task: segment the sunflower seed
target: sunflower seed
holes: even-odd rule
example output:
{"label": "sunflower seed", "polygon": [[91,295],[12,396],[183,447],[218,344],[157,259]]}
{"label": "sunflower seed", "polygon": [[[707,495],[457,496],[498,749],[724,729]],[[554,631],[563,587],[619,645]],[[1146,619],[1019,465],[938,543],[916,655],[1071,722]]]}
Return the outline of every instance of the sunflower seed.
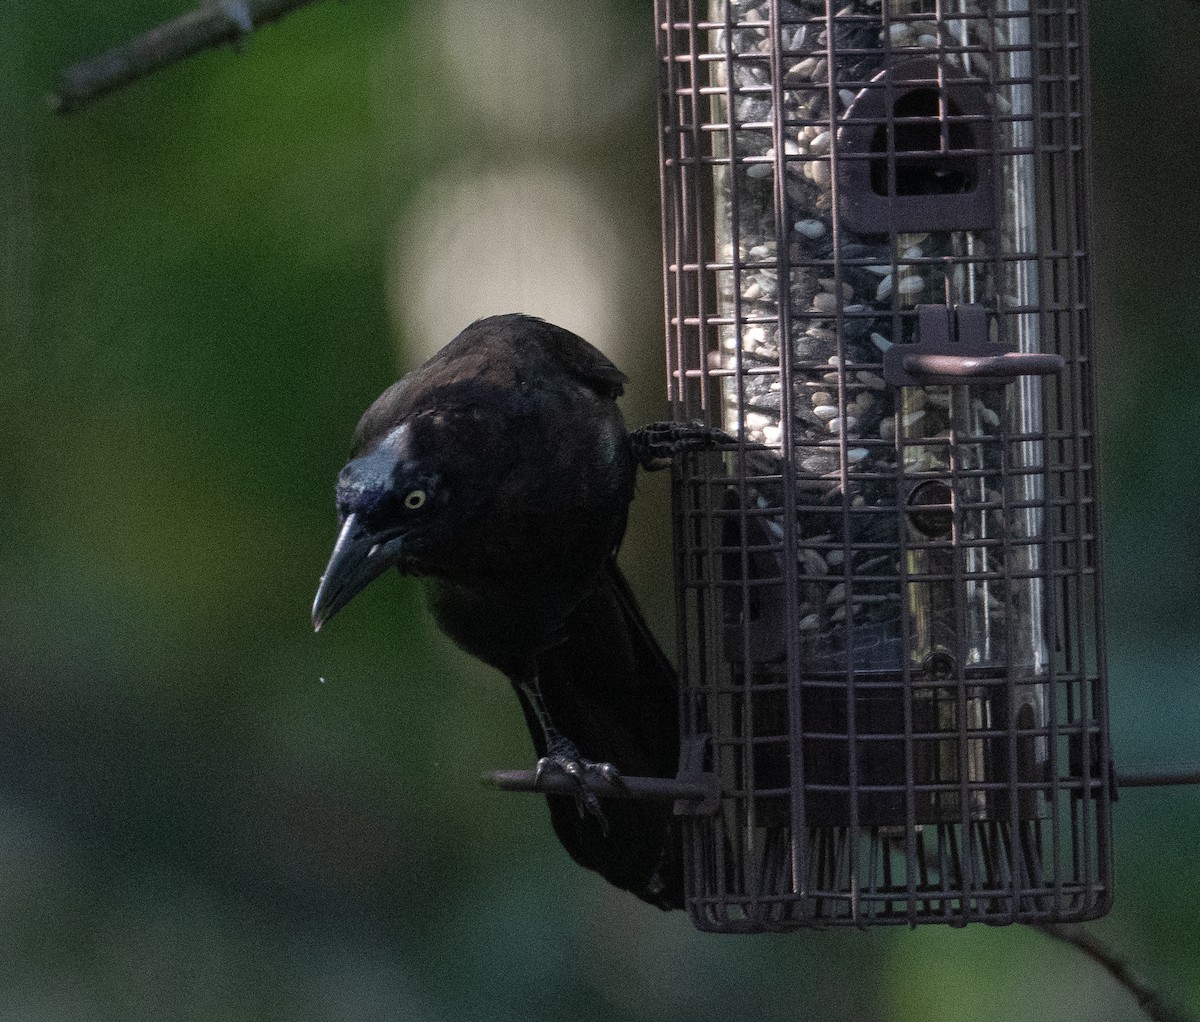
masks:
{"label": "sunflower seed", "polygon": [[797,232],[807,239],[814,240],[821,239],[826,233],[826,227],[822,221],[814,219],[799,220],[794,226]]}
{"label": "sunflower seed", "polygon": [[811,576],[824,576],[829,574],[828,566],[825,560],[816,552],[808,549],[800,549],[799,555],[803,563],[805,573]]}
{"label": "sunflower seed", "polygon": [[812,302],[812,308],[823,313],[832,313],[836,312],[839,302],[837,296],[824,292],[820,292],[813,297]]}
{"label": "sunflower seed", "polygon": [[829,430],[833,433],[840,433],[844,427],[847,431],[852,431],[858,426],[858,419],[853,416],[840,416],[829,421]]}

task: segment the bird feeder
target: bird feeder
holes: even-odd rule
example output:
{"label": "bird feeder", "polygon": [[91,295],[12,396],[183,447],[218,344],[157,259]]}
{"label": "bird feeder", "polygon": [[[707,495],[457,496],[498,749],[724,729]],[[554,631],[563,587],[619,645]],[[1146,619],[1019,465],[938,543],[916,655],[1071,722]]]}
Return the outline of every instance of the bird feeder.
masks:
{"label": "bird feeder", "polygon": [[716,775],[720,798],[686,810],[687,905],[700,929],[747,932],[827,925],[1066,921],[1103,916],[1112,900],[1111,774],[1100,585],[1093,388],[1087,24],[1081,0],[657,0],[669,389],[676,420],[700,420],[737,438],[718,454],[687,454],[674,469],[682,734],[696,772]]}

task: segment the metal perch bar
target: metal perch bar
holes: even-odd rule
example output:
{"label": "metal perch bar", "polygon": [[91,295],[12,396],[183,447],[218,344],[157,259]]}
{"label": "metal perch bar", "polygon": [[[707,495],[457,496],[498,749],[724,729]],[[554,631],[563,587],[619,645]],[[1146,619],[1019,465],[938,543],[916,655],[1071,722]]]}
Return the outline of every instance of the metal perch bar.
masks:
{"label": "metal perch bar", "polygon": [[[716,798],[719,794],[715,775],[705,775],[694,781],[651,777],[627,777],[612,781],[599,774],[588,774],[582,787],[600,797],[636,799],[672,799],[701,802]],[[574,795],[580,786],[573,778],[560,774],[544,774],[538,782],[532,769],[486,772],[481,779],[485,785],[512,792]],[[1200,784],[1200,769],[1177,772],[1127,773],[1117,774],[1117,786],[1123,788]]]}
{"label": "metal perch bar", "polygon": [[1200,768],[1186,770],[1137,773],[1117,773],[1116,783],[1119,788],[1172,786],[1200,784]]}
{"label": "metal perch bar", "polygon": [[[702,803],[716,798],[718,794],[715,775],[704,775],[694,780],[685,781],[671,778],[645,777],[632,776],[611,780],[598,773],[589,773],[584,777],[583,788],[599,797],[610,798],[679,800]],[[573,795],[579,793],[580,785],[574,778],[561,773],[545,773],[537,781],[533,770],[491,771],[482,775],[482,783],[505,791]]]}
{"label": "metal perch bar", "polygon": [[1060,372],[1066,363],[1062,356],[1051,354],[1009,352],[998,355],[984,356],[961,356],[942,354],[905,354],[901,360],[904,370],[911,375],[923,377],[935,382],[940,379],[956,382],[967,380],[992,379],[1011,379],[1023,375],[1047,375]]}

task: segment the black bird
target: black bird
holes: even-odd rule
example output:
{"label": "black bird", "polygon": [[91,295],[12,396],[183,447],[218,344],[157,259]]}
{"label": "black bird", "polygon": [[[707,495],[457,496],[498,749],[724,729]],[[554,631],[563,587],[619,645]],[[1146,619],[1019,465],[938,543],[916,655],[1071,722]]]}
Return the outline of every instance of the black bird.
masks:
{"label": "black bird", "polygon": [[317,629],[390,566],[422,578],[437,624],[462,648],[505,674],[516,689],[538,756],[538,771],[563,770],[579,783],[579,796],[547,796],[554,830],[571,857],[616,885],[663,909],[682,907],[681,839],[670,801],[599,799],[584,788],[585,774],[674,777],[679,757],[676,674],[647,627],[614,558],[624,531],[639,461],[651,468],[678,437],[672,425],[648,427],[632,442],[616,403],[625,378],[596,348],[563,328],[520,314],[475,321],[429,361],[386,390],[360,419],[350,462],[341,471],[336,489],[341,532],[314,601],[313,622]]}

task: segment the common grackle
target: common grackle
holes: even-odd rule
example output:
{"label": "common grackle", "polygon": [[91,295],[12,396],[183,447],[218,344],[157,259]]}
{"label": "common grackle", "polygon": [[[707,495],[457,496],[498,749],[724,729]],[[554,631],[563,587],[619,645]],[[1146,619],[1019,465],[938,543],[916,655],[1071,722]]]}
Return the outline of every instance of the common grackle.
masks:
{"label": "common grackle", "polygon": [[388,567],[422,578],[436,622],[458,645],[507,676],[517,692],[538,756],[538,771],[561,770],[577,780],[578,796],[547,796],[554,831],[575,861],[660,908],[682,907],[681,839],[670,802],[598,798],[585,789],[586,772],[674,777],[679,757],[676,673],[650,633],[616,564],[639,461],[650,468],[682,435],[671,423],[647,427],[631,440],[616,402],[625,378],[599,351],[572,333],[532,317],[506,314],[474,322],[430,360],[385,391],[359,421],[351,460],[341,471],[336,489],[341,531],[313,605],[313,624],[318,628]]}

